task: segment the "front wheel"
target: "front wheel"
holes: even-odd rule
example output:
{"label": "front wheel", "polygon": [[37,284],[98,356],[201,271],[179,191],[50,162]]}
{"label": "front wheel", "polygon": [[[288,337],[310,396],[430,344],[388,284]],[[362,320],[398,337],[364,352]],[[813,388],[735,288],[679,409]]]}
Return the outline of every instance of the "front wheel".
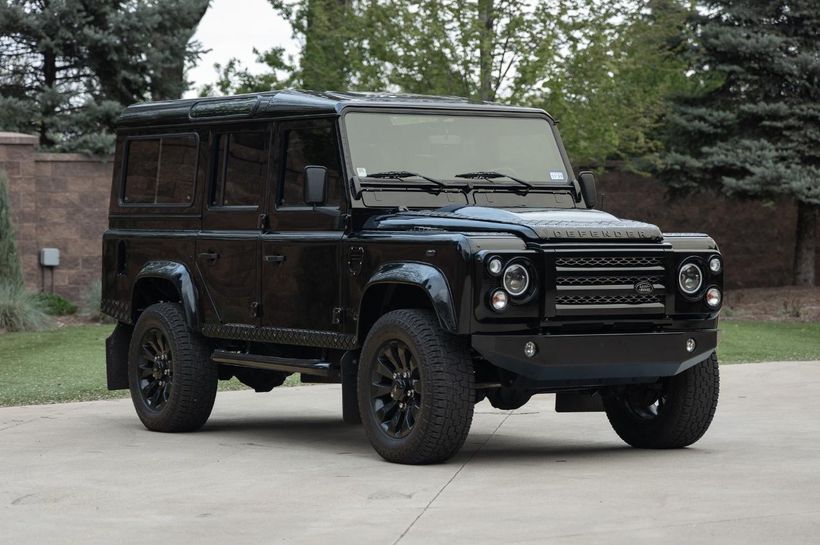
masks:
{"label": "front wheel", "polygon": [[653,384],[631,386],[613,395],[604,397],[605,410],[612,427],[625,442],[636,448],[659,449],[681,448],[691,445],[701,438],[711,424],[717,406],[719,391],[719,374],[717,357],[713,353],[709,358],[676,376],[664,378]]}
{"label": "front wheel", "polygon": [[380,318],[371,329],[363,347],[358,371],[357,386],[359,407],[366,434],[376,451],[389,462],[409,464],[425,464],[441,462],[457,453],[467,437],[472,420],[475,394],[472,362],[467,344],[463,339],[448,334],[442,330],[434,314],[425,310],[405,309],[389,312]]}

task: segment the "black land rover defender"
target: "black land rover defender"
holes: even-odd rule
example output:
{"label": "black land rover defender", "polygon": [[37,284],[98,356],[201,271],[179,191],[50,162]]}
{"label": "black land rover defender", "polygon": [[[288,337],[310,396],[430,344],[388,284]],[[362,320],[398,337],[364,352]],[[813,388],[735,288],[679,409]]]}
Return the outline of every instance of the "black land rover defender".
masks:
{"label": "black land rover defender", "polygon": [[148,429],[170,432],[196,430],[209,419],[219,380],[235,377],[257,391],[269,391],[297,372],[304,382],[341,382],[343,419],[362,423],[375,450],[388,461],[417,464],[443,461],[458,452],[469,431],[475,403],[485,398],[498,409],[516,410],[537,393],[556,393],[556,411],[605,411],[615,431],[630,445],[643,448],[678,448],[697,442],[709,426],[718,400],[717,327],[724,267],[715,241],[702,234],[663,234],[655,225],[619,219],[596,209],[596,185],[592,173],[574,174],[552,118],[543,111],[441,97],[285,91],[145,104],[129,107],[120,117],[108,232],[104,234],[103,310],[119,321],[107,344],[108,388],[130,390],[138,415]]}

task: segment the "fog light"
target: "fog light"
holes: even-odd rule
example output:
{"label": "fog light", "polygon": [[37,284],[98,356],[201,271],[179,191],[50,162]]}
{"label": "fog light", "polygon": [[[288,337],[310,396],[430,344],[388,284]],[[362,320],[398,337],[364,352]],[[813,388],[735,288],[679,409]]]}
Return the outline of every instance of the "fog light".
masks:
{"label": "fog light", "polygon": [[497,290],[491,294],[491,304],[492,308],[496,311],[503,311],[507,307],[508,301],[508,297],[507,293],[502,290]]}
{"label": "fog light", "polygon": [[527,341],[524,346],[524,352],[527,357],[531,358],[535,356],[537,352],[537,346],[533,341]]}
{"label": "fog light", "polygon": [[720,272],[722,268],[722,263],[720,258],[716,256],[709,259],[709,268],[711,272],[716,274]]}
{"label": "fog light", "polygon": [[490,274],[497,276],[501,273],[503,265],[501,260],[497,257],[493,257],[488,263],[487,267]]}
{"label": "fog light", "polygon": [[708,306],[713,308],[717,308],[721,304],[722,298],[722,294],[718,288],[713,287],[707,290],[705,299]]}
{"label": "fog light", "polygon": [[691,353],[695,350],[696,346],[696,342],[693,338],[689,338],[686,342],[686,351]]}

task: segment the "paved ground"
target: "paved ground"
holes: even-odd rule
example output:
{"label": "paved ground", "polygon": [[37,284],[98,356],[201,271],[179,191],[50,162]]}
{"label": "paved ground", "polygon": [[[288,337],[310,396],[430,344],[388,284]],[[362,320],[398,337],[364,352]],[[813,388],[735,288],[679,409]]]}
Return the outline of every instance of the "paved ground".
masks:
{"label": "paved ground", "polygon": [[202,432],[184,435],[153,434],[142,429],[128,400],[0,409],[0,544],[84,544],[231,543],[359,544],[561,543],[566,544],[818,543],[820,526],[820,362],[724,366],[721,401],[714,424],[706,437],[691,449],[649,453],[624,447],[601,414],[555,414],[552,396],[542,396],[517,412],[501,412],[481,403],[464,452],[447,465],[411,467],[386,464],[373,453],[360,428],[343,426],[339,418],[340,391],[337,386],[298,387],[261,395],[248,392],[220,393],[211,421]]}

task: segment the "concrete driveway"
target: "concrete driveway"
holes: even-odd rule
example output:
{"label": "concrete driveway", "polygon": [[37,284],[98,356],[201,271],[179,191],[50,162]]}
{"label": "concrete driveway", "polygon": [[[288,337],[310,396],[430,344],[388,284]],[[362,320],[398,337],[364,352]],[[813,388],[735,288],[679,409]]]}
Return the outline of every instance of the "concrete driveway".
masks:
{"label": "concrete driveway", "polygon": [[220,393],[210,422],[200,433],[172,435],[147,432],[139,423],[128,400],[0,409],[0,544],[96,544],[221,543],[367,544],[554,543],[568,544],[819,543],[820,516],[820,362],[754,364],[723,367],[721,401],[712,429],[695,447],[676,451],[639,451],[622,445],[602,414],[555,414],[552,396],[541,396],[517,412],[502,412],[480,403],[466,446],[458,457],[444,465],[421,467],[396,466],[382,461],[371,449],[360,428],[345,426],[340,419],[340,387],[313,386],[276,390],[268,395],[245,392]]}

